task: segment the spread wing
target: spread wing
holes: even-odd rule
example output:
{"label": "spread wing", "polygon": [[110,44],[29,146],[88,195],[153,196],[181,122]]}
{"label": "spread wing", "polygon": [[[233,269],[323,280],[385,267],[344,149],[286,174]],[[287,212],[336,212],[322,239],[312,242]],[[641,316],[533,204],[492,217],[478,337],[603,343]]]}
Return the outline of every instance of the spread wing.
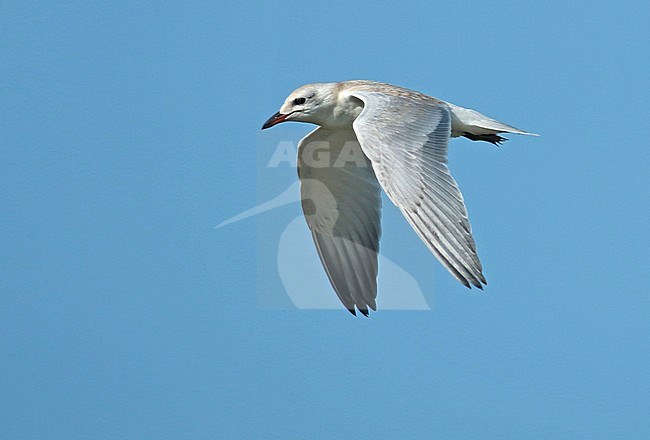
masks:
{"label": "spread wing", "polygon": [[400,209],[418,235],[452,275],[467,287],[473,285],[479,288],[486,283],[473,238],[463,198],[447,167],[448,142],[451,132],[451,118],[449,108],[443,103],[416,95],[395,94],[367,91],[353,91],[349,93],[363,102],[364,108],[353,124],[353,126],[363,151],[372,162],[377,178],[389,197]]}
{"label": "spread wing", "polygon": [[298,173],[301,183],[301,196],[303,210],[321,261],[329,279],[340,300],[351,313],[356,314],[355,307],[367,317],[369,308],[376,310],[377,285],[376,281],[378,268],[377,257],[379,247],[380,229],[381,191],[371,163],[362,151],[353,130],[336,130],[317,128],[301,140],[298,149]]}

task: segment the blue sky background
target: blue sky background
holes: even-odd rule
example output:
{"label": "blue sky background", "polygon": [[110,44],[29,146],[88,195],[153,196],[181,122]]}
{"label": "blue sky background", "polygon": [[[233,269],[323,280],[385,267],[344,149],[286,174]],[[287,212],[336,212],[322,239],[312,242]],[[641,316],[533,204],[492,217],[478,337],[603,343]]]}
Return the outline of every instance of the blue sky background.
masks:
{"label": "blue sky background", "polygon": [[[648,438],[650,431],[650,325],[648,132],[650,76],[647,2],[402,2],[389,7],[369,2],[198,2],[191,4],[116,1],[103,5],[93,2],[3,2],[0,6],[0,207],[0,433],[11,439],[422,438]],[[465,196],[489,285],[483,294],[467,290],[446,273],[391,205],[384,208],[383,252],[418,280],[433,311],[382,311],[356,320],[345,310],[304,311],[290,307],[279,284],[259,285],[257,266],[268,264],[257,230],[274,219],[273,212],[217,230],[213,226],[259,202],[257,179],[264,136],[258,129],[291,90],[304,83],[372,78],[416,89],[543,135],[539,138],[512,137],[501,147],[455,139],[449,164]],[[274,127],[274,135],[296,140],[309,126]],[[295,180],[295,170],[282,166],[274,173],[282,184]],[[275,307],[259,306],[260,290],[269,298],[280,298]],[[301,211],[295,203],[280,210],[292,219]]]}

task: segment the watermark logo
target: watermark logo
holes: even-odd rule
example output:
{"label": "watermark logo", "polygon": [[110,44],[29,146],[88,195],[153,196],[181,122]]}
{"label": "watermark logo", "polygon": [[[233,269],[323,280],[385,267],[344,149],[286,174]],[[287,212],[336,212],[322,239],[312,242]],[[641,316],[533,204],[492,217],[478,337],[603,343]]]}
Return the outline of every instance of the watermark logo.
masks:
{"label": "watermark logo", "polygon": [[[258,204],[221,222],[216,228],[222,230],[236,223],[255,220],[258,251],[257,265],[258,287],[258,306],[265,308],[281,308],[293,306],[300,309],[339,309],[343,308],[330,284],[320,260],[300,204],[301,200],[300,185],[295,170],[297,164],[314,169],[364,167],[370,166],[356,142],[348,142],[334,147],[327,142],[317,141],[302,146],[298,153],[298,141],[286,141],[287,133],[283,133],[284,139],[273,138],[265,133],[258,143],[257,170]],[[380,310],[429,310],[430,306],[415,278],[380,252],[378,256],[377,305]],[[318,184],[319,192],[332,211],[336,213],[336,195],[329,193],[328,186],[313,180],[310,185]],[[316,170],[309,176],[319,175]],[[297,134],[295,138],[300,139],[301,135]]]}

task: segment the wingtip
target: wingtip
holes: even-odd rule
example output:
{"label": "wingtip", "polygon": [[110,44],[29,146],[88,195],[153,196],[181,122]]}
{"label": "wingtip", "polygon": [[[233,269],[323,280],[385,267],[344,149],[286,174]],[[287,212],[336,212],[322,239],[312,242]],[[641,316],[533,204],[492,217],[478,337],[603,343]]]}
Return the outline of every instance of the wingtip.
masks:
{"label": "wingtip", "polygon": [[484,276],[481,274],[479,278],[475,279],[474,278],[471,282],[465,279],[461,279],[460,282],[466,287],[471,290],[474,287],[480,289],[482,292],[487,284],[487,281],[486,281]]}
{"label": "wingtip", "polygon": [[473,279],[471,282],[470,289],[473,287],[475,287],[482,290],[483,288],[482,284],[481,283],[478,279]]}

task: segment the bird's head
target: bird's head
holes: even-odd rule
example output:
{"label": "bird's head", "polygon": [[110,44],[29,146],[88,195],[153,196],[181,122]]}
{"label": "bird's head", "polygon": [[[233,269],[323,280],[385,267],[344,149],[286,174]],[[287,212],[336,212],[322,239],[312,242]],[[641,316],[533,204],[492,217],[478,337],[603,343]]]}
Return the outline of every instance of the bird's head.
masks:
{"label": "bird's head", "polygon": [[338,83],[318,83],[316,84],[308,84],[297,89],[288,96],[278,112],[269,118],[262,127],[262,129],[269,128],[282,122],[289,121],[305,122],[323,125],[332,118],[337,99],[338,91]]}

